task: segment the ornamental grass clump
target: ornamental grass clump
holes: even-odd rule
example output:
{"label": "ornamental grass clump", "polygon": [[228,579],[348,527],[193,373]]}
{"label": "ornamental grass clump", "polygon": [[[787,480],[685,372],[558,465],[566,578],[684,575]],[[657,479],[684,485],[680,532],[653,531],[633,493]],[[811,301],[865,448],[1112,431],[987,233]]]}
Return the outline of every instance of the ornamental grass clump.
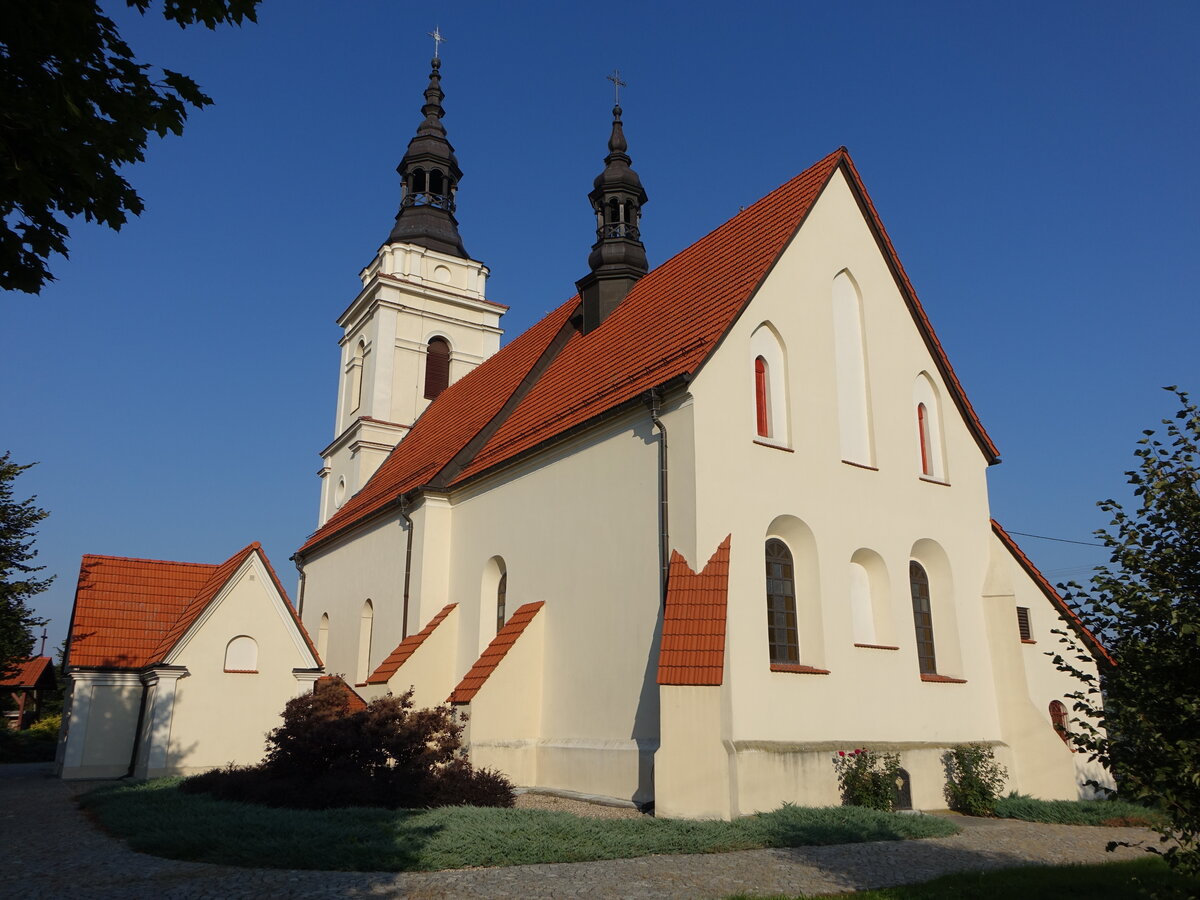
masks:
{"label": "ornamental grass clump", "polygon": [[944,794],[950,809],[970,816],[985,817],[994,817],[996,804],[1008,776],[1007,769],[995,761],[993,749],[988,745],[974,743],[955,746],[943,754],[942,759],[947,778]]}
{"label": "ornamental grass clump", "polygon": [[851,752],[839,751],[833,760],[844,805],[864,807],[884,811],[891,811],[900,779],[900,759],[898,754],[880,753],[863,748]]}

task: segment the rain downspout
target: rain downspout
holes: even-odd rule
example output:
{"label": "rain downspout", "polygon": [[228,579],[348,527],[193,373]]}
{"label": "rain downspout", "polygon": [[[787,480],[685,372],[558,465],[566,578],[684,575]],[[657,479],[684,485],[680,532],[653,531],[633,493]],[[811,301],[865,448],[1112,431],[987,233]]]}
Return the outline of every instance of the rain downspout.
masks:
{"label": "rain downspout", "polygon": [[665,603],[669,568],[670,552],[668,525],[668,444],[666,428],[659,415],[661,407],[661,396],[657,390],[650,390],[647,400],[652,424],[661,433],[658,445],[659,467],[659,515],[660,523],[659,534],[660,578],[662,602]]}
{"label": "rain downspout", "polygon": [[410,579],[414,528],[412,519],[408,514],[407,495],[402,495],[400,499],[399,513],[407,525],[407,542],[403,594],[402,619],[402,640],[408,637],[409,608],[410,598]]}

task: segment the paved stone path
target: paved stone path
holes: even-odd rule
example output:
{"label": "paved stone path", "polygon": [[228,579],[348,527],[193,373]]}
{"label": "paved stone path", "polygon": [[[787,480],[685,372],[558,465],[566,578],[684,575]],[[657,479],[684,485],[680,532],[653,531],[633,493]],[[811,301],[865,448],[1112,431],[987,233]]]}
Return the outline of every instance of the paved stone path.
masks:
{"label": "paved stone path", "polygon": [[1141,851],[1122,849],[1110,855],[1103,850],[1108,839],[1154,839],[1145,829],[1042,825],[1005,820],[956,819],[963,827],[961,834],[947,838],[699,855],[655,856],[629,860],[459,870],[429,873],[351,873],[250,869],[168,860],[137,853],[93,827],[73,803],[74,788],[54,778],[45,764],[0,765],[0,898],[121,898],[182,898],[478,898],[719,898],[734,894],[784,894],[841,892],[919,881],[954,871],[989,869],[1015,865],[1102,862],[1139,856]]}

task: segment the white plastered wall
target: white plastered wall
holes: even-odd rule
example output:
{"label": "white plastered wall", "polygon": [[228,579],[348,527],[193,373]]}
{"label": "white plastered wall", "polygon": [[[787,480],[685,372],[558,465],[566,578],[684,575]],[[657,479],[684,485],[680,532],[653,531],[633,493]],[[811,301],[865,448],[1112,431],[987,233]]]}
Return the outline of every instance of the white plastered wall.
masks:
{"label": "white plastered wall", "polygon": [[544,667],[547,608],[543,605],[465,709],[469,718],[469,740],[471,760],[475,766],[494,768],[503,772],[518,785],[541,786],[538,770],[542,736],[542,695],[546,680]]}
{"label": "white plastered wall", "polygon": [[[173,702],[167,710],[148,703],[147,723],[159,718],[166,730],[142,743],[147,756],[139,761],[139,776],[145,777],[201,771],[231,763],[252,764],[263,759],[266,732],[277,726],[285,703],[313,685],[311,676],[298,678],[295,669],[311,670],[316,664],[259,557],[253,553],[165,660],[170,665],[187,671],[175,681]],[[226,649],[230,640],[242,635],[252,637],[257,645],[257,672],[225,672]],[[166,687],[163,680],[153,687]]]}
{"label": "white plastered wall", "polygon": [[[414,705],[419,708],[431,707],[445,703],[459,680],[456,676],[455,667],[456,651],[460,618],[456,606],[401,666],[387,683],[386,692],[398,695],[412,688]],[[371,697],[384,692],[371,685]]]}
{"label": "white plastered wall", "polygon": [[[1100,765],[1088,761],[1085,754],[1075,752],[1054,732],[1048,705],[1056,699],[1065,705],[1073,719],[1078,716],[1066,694],[1085,688],[1079,681],[1055,668],[1050,654],[1064,653],[1065,647],[1053,630],[1068,631],[1063,615],[1013,557],[998,537],[992,538],[992,565],[984,591],[984,602],[987,607],[1004,741],[1010,750],[1006,763],[1010,770],[1010,788],[1045,799],[1073,799],[1093,797],[1093,791],[1084,784],[1090,779],[1111,787],[1112,778]],[[1021,641],[1016,614],[1017,606],[1029,609],[1032,642]],[[1095,675],[1095,664],[1084,667]]]}
{"label": "white plastered wall", "polygon": [[[1000,730],[981,591],[987,567],[990,536],[984,456],[966,424],[948,400],[943,425],[950,485],[924,481],[914,460],[912,384],[920,371],[930,371],[943,398],[950,395],[843,176],[839,171],[746,310],[693,382],[696,460],[696,546],[679,548],[690,558],[704,560],[727,533],[732,533],[727,629],[728,730],[734,749],[732,814],[777,807],[781,802],[822,803],[837,800],[831,756],[835,749],[887,745],[901,751],[917,806],[943,806],[937,748],[962,741],[999,741]],[[801,634],[801,663],[829,669],[830,675],[771,672],[766,639],[763,544],[778,517],[794,517],[811,530],[816,549],[818,596],[800,596],[798,603],[819,604],[819,634]],[[871,468],[841,462],[832,293],[835,276],[848,270],[860,292],[875,467]],[[755,329],[769,321],[787,347],[792,452],[756,444],[747,348]],[[935,579],[933,606],[939,673],[966,683],[933,683],[921,680],[916,654],[907,566],[914,552],[945,556],[949,579]],[[865,549],[883,565],[879,579],[889,593],[878,614],[896,650],[854,646],[849,562]],[[698,800],[697,810],[715,808],[714,798]]]}
{"label": "white plastered wall", "polygon": [[[639,408],[460,492],[454,498],[450,589],[462,615],[458,667],[463,675],[494,635],[494,598],[482,599],[480,580],[490,560],[501,556],[506,566],[508,610],[539,600],[547,603],[533,624],[544,617],[544,654],[535,786],[639,802],[653,799],[651,767],[658,740],[657,650],[660,601],[658,542],[658,438],[645,408]],[[472,742],[481,715],[498,721],[525,716],[523,693],[487,692],[472,702]],[[673,441],[680,410],[669,408],[662,414]]]}
{"label": "white plastered wall", "polygon": [[[322,614],[328,614],[327,651],[323,660],[327,673],[341,675],[353,685],[358,666],[359,630],[363,603],[370,598],[374,614],[370,672],[401,642],[404,574],[407,540],[407,526],[397,512],[380,519],[304,562],[304,599],[302,618],[310,634],[319,633]],[[425,625],[432,612],[409,631],[413,634]]]}

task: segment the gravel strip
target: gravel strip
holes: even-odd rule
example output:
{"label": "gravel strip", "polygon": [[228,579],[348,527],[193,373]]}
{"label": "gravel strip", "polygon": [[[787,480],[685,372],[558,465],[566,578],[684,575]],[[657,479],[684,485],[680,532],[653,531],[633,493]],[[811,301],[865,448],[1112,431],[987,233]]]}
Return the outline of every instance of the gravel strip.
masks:
{"label": "gravel strip", "polygon": [[[654,856],[628,860],[456,870],[430,873],[351,873],[239,868],[168,860],[136,853],[91,826],[72,800],[74,794],[91,786],[65,784],[52,776],[46,764],[0,765],[0,845],[5,848],[5,864],[0,867],[0,896],[7,898],[127,900],[144,897],[186,900],[210,898],[528,898],[720,898],[736,893],[759,894],[840,892],[919,881],[955,871],[990,869],[1016,865],[1102,862],[1139,857],[1140,851],[1125,848],[1109,855],[1104,849],[1107,840],[1155,840],[1147,829],[1046,825],[1008,820],[956,819],[963,827],[961,834],[948,838],[700,855]],[[519,806],[637,816],[637,811],[545,795],[525,794]]]}

